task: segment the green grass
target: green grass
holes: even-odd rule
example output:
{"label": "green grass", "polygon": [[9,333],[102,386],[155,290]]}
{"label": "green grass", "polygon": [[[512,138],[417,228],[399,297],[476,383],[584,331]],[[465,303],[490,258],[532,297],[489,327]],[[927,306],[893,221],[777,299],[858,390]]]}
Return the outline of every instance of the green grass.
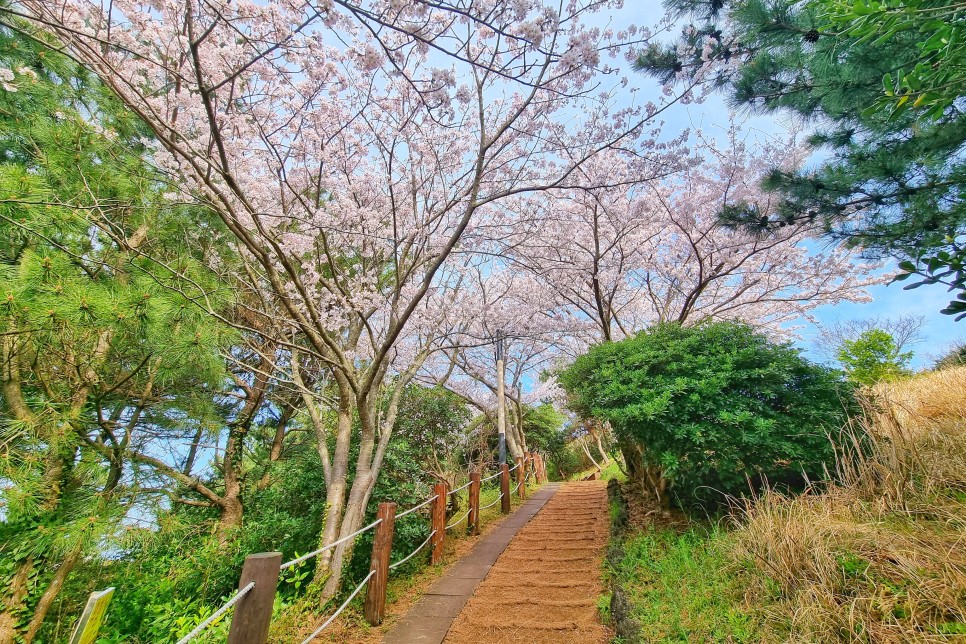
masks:
{"label": "green grass", "polygon": [[716,528],[692,528],[683,534],[667,529],[652,529],[628,537],[620,544],[624,555],[611,571],[627,594],[633,618],[639,623],[642,642],[760,642],[760,622],[753,609],[745,603],[741,570],[735,567],[727,555],[729,535]]}
{"label": "green grass", "polygon": [[[615,479],[623,481],[626,477],[620,469],[620,465],[615,458],[611,458],[609,463],[600,470],[600,480],[605,480]],[[570,475],[567,480],[578,481],[583,479],[593,473],[599,471],[595,468],[588,469],[577,472]]]}
{"label": "green grass", "polygon": [[612,458],[609,464],[601,470],[601,479],[604,480],[616,479],[622,481],[627,477],[621,472],[619,464],[615,458]]}

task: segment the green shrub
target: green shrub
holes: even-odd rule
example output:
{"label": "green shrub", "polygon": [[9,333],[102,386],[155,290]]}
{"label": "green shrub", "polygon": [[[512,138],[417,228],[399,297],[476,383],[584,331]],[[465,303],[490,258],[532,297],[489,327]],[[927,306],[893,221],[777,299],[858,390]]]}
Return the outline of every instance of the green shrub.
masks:
{"label": "green shrub", "polygon": [[934,364],[934,369],[943,369],[966,365],[966,341],[960,341],[948,349],[943,356],[938,359]]}
{"label": "green shrub", "polygon": [[691,327],[664,323],[625,341],[597,345],[558,375],[568,393],[573,410],[584,416],[609,421],[615,430],[630,474],[666,505],[672,492],[684,504],[722,499],[722,493],[737,495],[747,491],[750,483],[800,484],[804,477],[820,478],[835,458],[832,437],[836,435],[848,416],[846,406],[855,405],[848,385],[831,369],[810,363],[788,344],[775,344],[748,326],[724,321]]}

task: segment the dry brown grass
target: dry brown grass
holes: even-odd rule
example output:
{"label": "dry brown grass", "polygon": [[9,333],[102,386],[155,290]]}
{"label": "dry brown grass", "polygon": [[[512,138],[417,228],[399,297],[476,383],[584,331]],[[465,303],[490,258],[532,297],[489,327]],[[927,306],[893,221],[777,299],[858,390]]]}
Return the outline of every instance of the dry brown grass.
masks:
{"label": "dry brown grass", "polygon": [[883,413],[894,418],[903,428],[913,432],[923,428],[930,429],[938,425],[961,422],[966,416],[966,365],[919,374],[909,379],[897,382],[881,382],[873,388],[873,397],[883,405]]}
{"label": "dry brown grass", "polygon": [[865,404],[866,415],[852,426],[855,445],[864,444],[867,448],[847,450],[840,460],[838,483],[820,492],[790,498],[770,491],[740,510],[740,525],[735,536],[735,554],[751,570],[749,594],[765,606],[770,630],[778,642],[966,642],[966,367],[958,367],[879,387]]}

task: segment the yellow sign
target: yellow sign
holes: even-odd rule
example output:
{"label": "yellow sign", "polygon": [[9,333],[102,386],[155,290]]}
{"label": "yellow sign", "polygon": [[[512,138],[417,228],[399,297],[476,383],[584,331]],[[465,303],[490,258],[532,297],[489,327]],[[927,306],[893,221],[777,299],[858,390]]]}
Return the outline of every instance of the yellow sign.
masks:
{"label": "yellow sign", "polygon": [[113,595],[114,588],[110,587],[104,590],[91,593],[87,603],[70,639],[70,644],[93,644],[97,638],[97,634],[105,616],[107,608]]}

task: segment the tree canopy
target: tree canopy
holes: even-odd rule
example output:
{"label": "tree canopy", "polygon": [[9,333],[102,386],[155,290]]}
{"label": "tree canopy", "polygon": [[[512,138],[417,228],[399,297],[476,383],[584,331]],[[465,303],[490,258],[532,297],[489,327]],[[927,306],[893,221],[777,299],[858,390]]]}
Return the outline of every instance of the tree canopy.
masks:
{"label": "tree canopy", "polygon": [[959,9],[945,1],[897,4],[845,0],[705,2],[701,0],[673,0],[670,11],[687,23],[677,43],[647,46],[637,59],[638,68],[666,83],[700,82],[726,93],[734,106],[765,113],[792,113],[816,128],[810,143],[829,154],[818,166],[807,170],[775,168],[763,184],[783,197],[767,210],[737,204],[720,212],[726,222],[768,232],[801,220],[819,221],[831,236],[898,259],[904,276],[919,274],[921,283],[947,283],[957,296],[943,312],[957,315],[966,311],[962,237],[966,229],[966,208],[964,204],[966,117],[958,101],[963,85],[962,36],[949,18]]}
{"label": "tree canopy", "polygon": [[880,381],[894,380],[909,373],[908,364],[914,354],[910,351],[902,351],[891,334],[881,329],[869,329],[854,339],[845,339],[839,349],[838,358],[850,379],[861,384],[872,385]]}
{"label": "tree canopy", "polygon": [[[0,616],[0,639],[12,642],[14,631],[35,638],[64,581],[81,559],[94,553],[114,534],[152,474],[142,473],[145,443],[150,432],[167,432],[217,416],[217,404],[205,393],[225,378],[225,366],[218,354],[230,335],[190,301],[217,282],[202,261],[208,249],[199,212],[165,202],[163,179],[144,161],[144,127],[93,76],[45,44],[1,28],[0,64],[7,72],[0,98],[0,333],[0,402],[3,406],[0,431],[5,450],[0,465],[4,499],[0,538],[0,574],[11,593]],[[212,289],[212,303],[221,308],[230,302],[230,294]],[[184,463],[169,464],[176,472]]]}
{"label": "tree canopy", "polygon": [[[12,589],[0,604],[0,640],[57,641],[66,616],[97,586],[127,585],[105,628],[112,640],[175,641],[193,628],[234,585],[244,552],[318,553],[283,576],[279,597],[325,606],[368,572],[359,531],[382,500],[416,505],[438,479],[456,484],[496,462],[494,417],[504,417],[510,458],[536,448],[567,459],[560,388],[536,375],[573,359],[598,342],[632,337],[653,326],[672,339],[678,326],[713,321],[752,321],[772,333],[824,303],[864,301],[878,279],[852,249],[818,247],[816,222],[796,220],[773,236],[717,225],[720,209],[737,206],[770,213],[775,198],[759,184],[772,166],[794,174],[804,161],[804,147],[782,139],[754,142],[733,123],[724,137],[661,131],[661,115],[694,88],[638,101],[610,57],[625,55],[647,34],[637,28],[600,29],[591,15],[618,7],[619,0],[579,0],[556,7],[530,2],[251,2],[154,3],[114,0],[107,12],[98,0],[25,0],[0,6],[0,165],[0,579]],[[611,428],[605,422],[568,425],[592,460],[611,451]],[[415,546],[427,539],[424,518],[412,512],[396,526],[399,543]],[[763,371],[785,376],[798,367],[780,353]],[[505,340],[504,402],[492,346]],[[753,427],[746,415],[727,422]]]}

